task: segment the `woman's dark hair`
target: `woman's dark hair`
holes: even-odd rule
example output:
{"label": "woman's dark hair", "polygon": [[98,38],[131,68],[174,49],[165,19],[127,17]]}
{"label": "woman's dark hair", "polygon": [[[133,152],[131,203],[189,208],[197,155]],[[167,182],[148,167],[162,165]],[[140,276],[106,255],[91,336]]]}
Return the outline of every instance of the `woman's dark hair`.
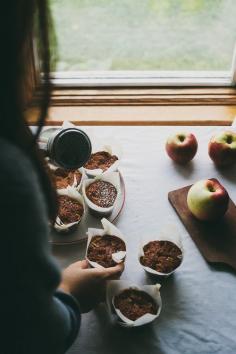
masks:
{"label": "woman's dark hair", "polygon": [[[15,144],[24,151],[31,160],[35,167],[47,202],[49,215],[51,221],[55,219],[57,208],[55,191],[52,185],[48,174],[45,167],[45,162],[38,149],[36,141],[42,127],[45,121],[50,101],[51,84],[50,79],[51,59],[49,42],[51,26],[50,15],[47,0],[16,0],[5,2],[0,15],[1,50],[0,55],[1,80],[0,91],[0,136]],[[29,49],[32,45],[33,34],[35,36],[36,44],[38,49],[40,64],[40,69],[43,74],[43,80],[40,84],[39,115],[37,124],[38,128],[36,135],[34,136],[28,126],[24,114],[25,104],[24,100],[25,89],[29,74]]]}

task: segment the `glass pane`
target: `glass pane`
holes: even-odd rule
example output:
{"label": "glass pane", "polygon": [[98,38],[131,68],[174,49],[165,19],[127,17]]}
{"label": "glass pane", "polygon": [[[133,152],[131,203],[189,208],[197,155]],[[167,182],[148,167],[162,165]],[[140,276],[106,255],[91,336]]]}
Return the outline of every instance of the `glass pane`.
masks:
{"label": "glass pane", "polygon": [[58,63],[57,70],[62,71],[75,70],[230,70],[232,56],[236,35],[236,22],[235,18],[236,0],[50,0],[58,42]]}

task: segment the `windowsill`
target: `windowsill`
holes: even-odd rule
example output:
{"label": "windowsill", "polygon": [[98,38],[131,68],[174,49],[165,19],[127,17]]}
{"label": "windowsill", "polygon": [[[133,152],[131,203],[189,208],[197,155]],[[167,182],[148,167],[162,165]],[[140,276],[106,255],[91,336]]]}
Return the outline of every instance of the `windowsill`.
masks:
{"label": "windowsill", "polygon": [[52,106],[98,106],[125,105],[196,105],[201,105],[236,104],[236,89],[232,87],[230,88],[223,87],[193,88],[186,87],[156,88],[145,87],[139,88],[86,88],[66,88],[60,87],[54,89],[51,102]]}
{"label": "windowsill", "polygon": [[[79,89],[67,88],[69,89],[57,89],[53,92],[49,114],[48,124],[60,124],[64,120],[69,120],[79,125],[231,125],[236,115],[236,89],[220,87],[214,88],[139,88]],[[34,106],[28,109],[26,113],[27,119],[31,124],[36,124],[37,116],[37,101],[35,101]]]}

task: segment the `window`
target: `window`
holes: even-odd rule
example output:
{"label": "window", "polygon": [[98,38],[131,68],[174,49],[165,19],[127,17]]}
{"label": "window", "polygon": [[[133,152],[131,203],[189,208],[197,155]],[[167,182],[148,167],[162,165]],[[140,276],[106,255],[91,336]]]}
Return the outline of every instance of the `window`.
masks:
{"label": "window", "polygon": [[224,85],[228,86],[232,84],[232,62],[236,33],[236,23],[235,19],[236,7],[236,0],[106,0],[50,0],[58,41],[58,61],[57,72],[52,74],[56,84],[93,86],[106,85]]}

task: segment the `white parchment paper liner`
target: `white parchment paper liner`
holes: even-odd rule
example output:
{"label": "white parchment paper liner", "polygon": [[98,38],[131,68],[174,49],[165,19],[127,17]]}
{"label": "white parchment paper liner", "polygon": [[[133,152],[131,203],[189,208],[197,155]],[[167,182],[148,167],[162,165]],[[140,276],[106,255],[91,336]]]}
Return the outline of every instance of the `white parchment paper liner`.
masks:
{"label": "white parchment paper liner", "polygon": [[[92,179],[86,179],[83,181],[82,188],[82,192],[85,202],[88,206],[91,209],[103,216],[110,214],[114,208],[114,206],[118,198],[120,198],[121,194],[120,181],[120,177],[119,172],[112,172],[108,174],[103,174]],[[104,208],[96,205],[87,197],[86,192],[86,188],[92,183],[99,180],[109,182],[113,185],[114,185],[117,191],[117,195],[116,199],[114,203],[111,207]]]}
{"label": "white parchment paper liner", "polygon": [[[173,225],[168,225],[159,231],[159,232],[157,236],[151,236],[149,235],[145,237],[145,236],[140,239],[140,244],[138,258],[141,266],[142,266],[145,271],[154,275],[165,277],[169,276],[179,268],[183,260],[184,254],[184,252],[181,239],[180,234],[176,227]],[[148,243],[151,241],[170,241],[172,242],[179,247],[182,253],[182,256],[180,265],[172,271],[168,273],[164,273],[158,272],[155,270],[149,267],[142,265],[140,261],[140,257],[144,255],[143,247]]]}
{"label": "white parchment paper liner", "polygon": [[[162,302],[160,293],[160,289],[161,285],[160,284],[152,285],[137,285],[129,281],[117,280],[112,280],[107,282],[106,295],[106,302],[110,316],[117,322],[120,326],[129,328],[134,327],[141,326],[149,323],[155,320],[160,314],[162,306]],[[146,314],[139,318],[135,321],[130,320],[121,313],[119,309],[115,308],[114,301],[114,297],[126,289],[130,289],[131,288],[140,290],[145,292],[151,296],[157,305],[158,307],[157,313],[154,315],[150,314]]]}
{"label": "white parchment paper liner", "polygon": [[[80,172],[82,176],[81,177],[80,183],[77,185],[77,180],[75,174],[74,177],[74,181],[72,185],[70,186],[72,187],[78,190],[79,191],[82,185],[83,181],[86,177],[86,174],[83,167],[80,168],[75,171],[79,171]],[[51,163],[48,162],[48,165],[51,170],[54,171],[59,168],[61,167],[57,166],[56,166]],[[67,185],[69,186],[71,185]]]}
{"label": "white parchment paper liner", "polygon": [[67,232],[74,226],[80,223],[81,219],[84,217],[85,213],[85,205],[84,200],[80,193],[79,194],[78,190],[70,186],[66,187],[68,188],[62,189],[57,189],[57,194],[60,195],[64,195],[76,200],[81,204],[83,205],[84,211],[83,215],[81,216],[80,220],[72,223],[66,224],[62,223],[62,222],[58,216],[57,215],[56,221],[54,225],[54,228],[59,232]]}
{"label": "white parchment paper liner", "polygon": [[[89,228],[87,234],[88,237],[86,251],[86,258],[91,266],[95,268],[105,268],[96,262],[90,261],[87,255],[88,248],[91,241],[94,236],[98,236],[110,235],[115,236],[119,238],[125,243],[126,249],[127,249],[124,236],[117,227],[116,227],[110,222],[106,219],[104,217],[101,221],[103,228],[104,229]],[[116,263],[120,263],[125,260],[126,255],[126,251],[120,251],[112,254],[112,258]]]}
{"label": "white parchment paper liner", "polygon": [[84,167],[86,174],[90,177],[94,177],[98,176],[102,174],[105,174],[117,171],[120,163],[121,153],[119,146],[104,145],[99,149],[95,149],[97,150],[93,152],[105,151],[107,152],[111,155],[115,155],[119,158],[105,171],[104,171],[101,169],[88,169]]}

